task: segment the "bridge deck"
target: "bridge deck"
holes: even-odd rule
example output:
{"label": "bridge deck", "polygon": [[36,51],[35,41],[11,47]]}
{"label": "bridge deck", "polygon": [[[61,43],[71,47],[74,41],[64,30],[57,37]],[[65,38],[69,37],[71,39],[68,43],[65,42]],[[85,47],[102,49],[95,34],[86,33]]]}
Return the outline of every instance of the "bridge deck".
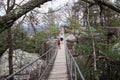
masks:
{"label": "bridge deck", "polygon": [[53,68],[48,79],[49,80],[68,80],[68,76],[67,71],[66,61],[65,52],[64,43],[61,43],[60,47],[61,45],[61,49],[59,49],[54,63]]}

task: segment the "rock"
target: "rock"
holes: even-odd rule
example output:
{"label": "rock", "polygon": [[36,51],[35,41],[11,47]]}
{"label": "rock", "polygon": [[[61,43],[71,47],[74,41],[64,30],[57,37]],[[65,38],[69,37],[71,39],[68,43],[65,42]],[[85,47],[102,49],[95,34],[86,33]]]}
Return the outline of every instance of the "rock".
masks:
{"label": "rock", "polygon": [[45,43],[47,44],[51,47],[55,46],[57,43],[57,39],[52,38],[50,39]]}
{"label": "rock", "polygon": [[[19,68],[27,64],[28,63],[32,62],[33,61],[38,58],[38,54],[34,53],[30,53],[20,50],[22,49],[16,49],[18,50],[14,50],[13,53],[13,64],[14,66],[13,67],[15,71]],[[8,50],[9,50],[8,48],[0,59],[0,76],[7,75],[8,75],[8,69],[9,71],[8,64]]]}
{"label": "rock", "polygon": [[69,34],[69,36],[67,33],[66,40],[69,41],[76,41],[76,39],[74,35],[73,34]]}
{"label": "rock", "polygon": [[118,51],[119,55],[120,53],[120,43],[115,43],[117,44],[113,45],[112,50],[114,51]]}

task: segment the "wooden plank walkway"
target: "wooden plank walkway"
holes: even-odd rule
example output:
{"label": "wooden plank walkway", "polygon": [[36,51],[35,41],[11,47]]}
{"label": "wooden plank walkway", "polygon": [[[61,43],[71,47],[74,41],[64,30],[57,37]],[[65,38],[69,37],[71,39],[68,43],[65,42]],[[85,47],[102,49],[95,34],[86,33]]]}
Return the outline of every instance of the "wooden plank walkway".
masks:
{"label": "wooden plank walkway", "polygon": [[65,50],[64,43],[65,42],[61,43],[60,47],[61,45],[61,49],[59,49],[54,63],[53,68],[48,78],[48,80],[68,80],[67,68],[66,61]]}

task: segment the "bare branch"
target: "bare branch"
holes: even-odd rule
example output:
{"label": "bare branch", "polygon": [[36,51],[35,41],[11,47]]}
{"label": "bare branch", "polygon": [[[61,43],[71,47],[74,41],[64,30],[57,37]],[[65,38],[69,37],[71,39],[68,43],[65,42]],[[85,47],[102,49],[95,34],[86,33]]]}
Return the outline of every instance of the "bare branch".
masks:
{"label": "bare branch", "polygon": [[120,8],[113,3],[105,1],[98,0],[94,0],[96,3],[97,1],[97,4],[103,5],[108,7],[109,8],[119,13],[120,13]]}
{"label": "bare branch", "polygon": [[4,16],[0,17],[0,32],[1,32],[9,28],[13,25],[14,21],[15,21],[23,15],[30,11],[31,10],[32,10],[36,7],[38,7],[41,3],[41,5],[46,2],[48,1],[52,1],[50,0],[30,0],[30,1],[20,7],[13,10]]}
{"label": "bare branch", "polygon": [[111,1],[107,2],[109,1],[99,0],[90,1],[86,0],[81,0],[83,1],[90,4],[90,5],[94,4],[92,5],[97,4],[100,6],[104,5],[105,6],[119,13],[120,13],[120,7],[115,4],[110,2]]}

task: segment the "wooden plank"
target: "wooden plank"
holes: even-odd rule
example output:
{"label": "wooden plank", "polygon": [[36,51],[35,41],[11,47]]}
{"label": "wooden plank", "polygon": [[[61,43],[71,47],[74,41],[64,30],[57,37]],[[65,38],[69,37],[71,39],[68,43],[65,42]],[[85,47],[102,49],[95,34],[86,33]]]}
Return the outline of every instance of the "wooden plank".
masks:
{"label": "wooden plank", "polygon": [[54,63],[53,68],[48,78],[48,80],[68,80],[67,67],[66,63],[67,65],[66,60],[65,51],[64,47],[64,43],[62,44],[61,45],[61,49],[59,49]]}
{"label": "wooden plank", "polygon": [[47,79],[50,80],[68,80],[68,78],[53,78],[51,79]]}
{"label": "wooden plank", "polygon": [[64,74],[56,73],[54,74],[50,74],[52,75],[48,78],[51,79],[58,79],[67,78],[68,74]]}

